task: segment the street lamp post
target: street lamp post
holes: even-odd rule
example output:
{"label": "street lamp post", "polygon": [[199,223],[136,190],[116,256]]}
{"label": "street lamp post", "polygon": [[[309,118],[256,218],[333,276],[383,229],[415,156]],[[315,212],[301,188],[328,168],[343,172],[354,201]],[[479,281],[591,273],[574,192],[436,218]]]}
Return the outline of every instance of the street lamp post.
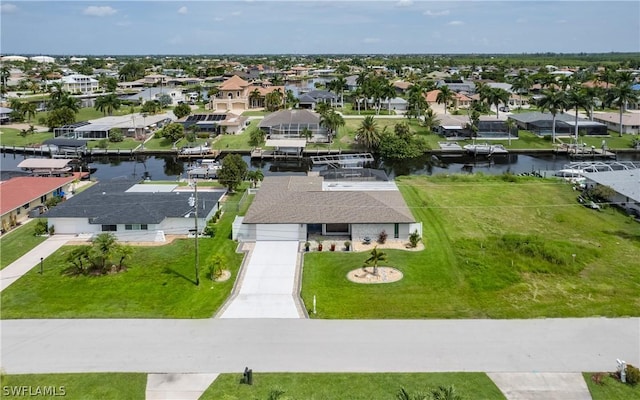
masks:
{"label": "street lamp post", "polygon": [[199,285],[199,266],[198,231],[198,199],[197,182],[194,178],[193,184],[194,190],[194,196],[189,198],[189,204],[194,207],[195,213],[195,279],[196,285]]}

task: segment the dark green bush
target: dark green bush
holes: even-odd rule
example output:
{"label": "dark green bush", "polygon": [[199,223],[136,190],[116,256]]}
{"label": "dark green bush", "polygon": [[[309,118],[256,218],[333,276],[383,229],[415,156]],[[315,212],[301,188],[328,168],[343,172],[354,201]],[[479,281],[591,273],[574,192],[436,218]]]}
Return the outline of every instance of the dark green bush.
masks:
{"label": "dark green bush", "polygon": [[34,228],[34,236],[39,236],[44,235],[48,233],[48,221],[49,220],[40,218],[36,222]]}
{"label": "dark green bush", "polygon": [[626,369],[626,379],[627,383],[633,386],[637,385],[640,380],[640,369],[630,364],[627,364]]}
{"label": "dark green bush", "polygon": [[203,232],[205,236],[214,237],[216,234],[217,228],[213,225],[207,225],[204,230]]}

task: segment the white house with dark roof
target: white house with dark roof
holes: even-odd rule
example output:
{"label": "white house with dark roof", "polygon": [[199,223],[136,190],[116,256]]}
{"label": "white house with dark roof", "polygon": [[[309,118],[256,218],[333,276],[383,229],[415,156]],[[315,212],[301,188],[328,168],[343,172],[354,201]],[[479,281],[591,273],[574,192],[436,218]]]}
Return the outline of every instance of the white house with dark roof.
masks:
{"label": "white house with dark roof", "polygon": [[[173,185],[140,184],[130,180],[117,180],[113,181],[100,182],[39,216],[48,219],[49,226],[54,226],[57,234],[98,234],[102,232],[111,232],[121,241],[152,241],[163,242],[166,235],[187,235],[195,229],[195,209],[188,200],[193,196],[195,201],[194,191],[192,188]],[[206,190],[201,187],[198,191],[198,229],[201,233],[207,222],[219,210],[219,202],[225,194],[225,190]]]}
{"label": "white house with dark roof", "polygon": [[233,225],[233,238],[245,241],[282,240],[305,241],[312,235],[335,236],[347,236],[354,240],[362,240],[366,237],[375,238],[384,230],[390,240],[408,240],[409,235],[415,231],[422,235],[422,224],[415,219],[394,182],[390,181],[338,181],[326,180],[320,176],[271,176],[265,178],[245,217],[237,217]]}

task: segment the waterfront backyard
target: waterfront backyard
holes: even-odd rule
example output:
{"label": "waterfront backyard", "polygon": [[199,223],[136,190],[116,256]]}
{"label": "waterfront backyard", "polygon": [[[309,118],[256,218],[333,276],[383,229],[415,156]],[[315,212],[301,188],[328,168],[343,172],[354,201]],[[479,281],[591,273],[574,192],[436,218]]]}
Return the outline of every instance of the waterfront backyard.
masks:
{"label": "waterfront backyard", "polygon": [[361,267],[369,253],[308,253],[304,260],[302,297],[309,310],[316,295],[318,312],[311,318],[524,318],[605,316],[610,317],[637,316],[640,309],[640,224],[612,208],[596,211],[585,208],[576,201],[577,192],[561,181],[509,176],[456,175],[450,176],[439,175],[430,177],[414,176],[397,178],[397,183],[415,217],[423,223],[424,251],[386,250],[389,260],[384,264],[398,268],[405,276],[400,282],[374,285],[360,285],[349,281],[346,276],[349,271]]}

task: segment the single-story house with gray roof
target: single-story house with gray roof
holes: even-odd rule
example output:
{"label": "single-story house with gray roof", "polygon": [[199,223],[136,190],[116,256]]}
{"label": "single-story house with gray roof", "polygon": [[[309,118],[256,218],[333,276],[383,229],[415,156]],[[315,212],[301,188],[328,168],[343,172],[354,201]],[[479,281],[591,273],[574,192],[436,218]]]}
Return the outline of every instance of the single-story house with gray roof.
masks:
{"label": "single-story house with gray roof", "polygon": [[[173,185],[142,184],[131,180],[112,180],[98,183],[68,200],[59,204],[39,217],[48,219],[48,224],[55,227],[55,232],[61,234],[98,234],[104,232],[111,232],[121,241],[165,241],[165,235],[187,235],[195,229],[195,208],[190,205],[189,198],[195,196],[192,188]],[[222,190],[205,190],[201,187],[198,191],[198,229],[201,233],[207,222],[219,210],[219,202],[226,192]]]}
{"label": "single-story house with gray roof", "polygon": [[586,179],[585,186],[591,188],[597,185],[602,185],[610,187],[615,193],[612,197],[607,200],[619,206],[637,217],[640,217],[640,169],[628,169],[626,170],[620,170],[596,172],[582,173]]}
{"label": "single-story house with gray roof", "polygon": [[244,217],[237,217],[233,225],[233,238],[244,241],[281,240],[306,241],[311,235],[336,236],[347,236],[356,242],[368,237],[375,240],[383,229],[387,233],[389,239],[408,240],[409,235],[415,231],[422,235],[422,224],[416,220],[393,181],[339,181],[327,180],[320,176],[270,176],[265,178],[249,209]]}
{"label": "single-story house with gray roof", "polygon": [[[515,121],[519,129],[528,130],[539,136],[548,136],[552,134],[553,117],[551,113],[535,112],[512,114],[507,117]],[[555,128],[556,136],[565,136],[572,137],[575,133],[575,115],[567,113],[557,113],[555,120]],[[598,122],[592,121],[582,118],[578,118],[578,125],[579,133],[596,136],[609,136],[606,125]]]}
{"label": "single-story house with gray roof", "polygon": [[298,98],[298,104],[299,108],[311,109],[315,109],[316,105],[320,102],[329,103],[332,107],[338,103],[338,97],[334,93],[324,90],[314,90],[301,94]]}

